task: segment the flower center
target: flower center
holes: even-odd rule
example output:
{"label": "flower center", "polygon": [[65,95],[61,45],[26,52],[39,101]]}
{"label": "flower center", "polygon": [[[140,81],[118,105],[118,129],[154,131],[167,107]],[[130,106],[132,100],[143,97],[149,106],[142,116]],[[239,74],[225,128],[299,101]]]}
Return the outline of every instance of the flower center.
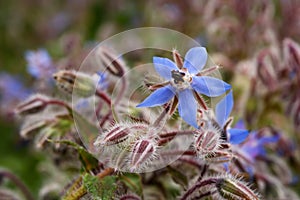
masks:
{"label": "flower center", "polygon": [[173,70],[171,71],[171,75],[173,79],[172,82],[174,87],[176,87],[178,89],[185,89],[189,87],[190,85],[191,80],[192,82],[192,77],[184,67],[182,70]]}

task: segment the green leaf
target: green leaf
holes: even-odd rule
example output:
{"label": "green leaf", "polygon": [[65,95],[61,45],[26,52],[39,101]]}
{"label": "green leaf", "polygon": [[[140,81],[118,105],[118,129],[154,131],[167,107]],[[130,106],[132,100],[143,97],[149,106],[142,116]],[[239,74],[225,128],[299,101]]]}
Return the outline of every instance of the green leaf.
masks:
{"label": "green leaf", "polygon": [[98,193],[100,190],[100,183],[99,179],[95,176],[93,176],[89,174],[85,174],[83,177],[83,183],[84,187],[89,194],[93,197],[93,199],[97,200],[100,199],[98,200],[102,199],[99,197],[99,193]]}
{"label": "green leaf", "polygon": [[184,188],[186,188],[188,185],[188,180],[186,176],[181,172],[170,166],[167,167],[170,174],[173,180]]}
{"label": "green leaf", "polygon": [[100,195],[102,200],[108,200],[115,199],[114,196],[116,195],[114,195],[117,188],[116,180],[117,180],[116,176],[107,176],[102,179],[101,178],[100,185]]}
{"label": "green leaf", "polygon": [[119,176],[119,179],[132,191],[140,196],[142,196],[143,190],[142,184],[141,177],[139,174],[129,173],[123,173],[123,174]]}
{"label": "green leaf", "polygon": [[85,174],[83,178],[83,182],[84,186],[87,191],[92,197],[92,199],[99,200],[110,200],[114,199],[116,188],[117,190],[116,177],[114,176],[107,176],[99,180],[97,176],[94,176],[89,174]]}

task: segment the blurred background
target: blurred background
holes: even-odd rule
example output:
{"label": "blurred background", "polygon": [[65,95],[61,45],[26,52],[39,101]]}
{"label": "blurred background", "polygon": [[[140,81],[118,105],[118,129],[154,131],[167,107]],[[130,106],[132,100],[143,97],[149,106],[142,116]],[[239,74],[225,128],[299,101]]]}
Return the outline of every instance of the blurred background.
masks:
{"label": "blurred background", "polygon": [[[51,94],[55,93],[50,78],[51,68],[62,69],[77,69],[87,52],[98,42],[123,31],[134,28],[153,26],[169,28],[183,33],[195,39],[205,46],[214,62],[222,66],[223,78],[233,85],[235,98],[234,116],[245,120],[247,127],[252,130],[267,126],[271,126],[278,131],[284,132],[286,137],[294,141],[295,146],[299,145],[300,107],[299,81],[293,81],[294,77],[299,77],[300,53],[299,49],[300,35],[300,0],[254,0],[250,1],[230,0],[221,1],[215,0],[206,1],[198,0],[182,1],[176,0],[133,1],[113,0],[108,1],[96,0],[68,0],[64,1],[32,0],[12,1],[0,1],[0,128],[1,132],[0,147],[0,167],[11,170],[24,181],[35,195],[39,193],[45,177],[41,163],[47,159],[43,153],[31,147],[30,141],[22,139],[19,134],[21,124],[19,119],[14,116],[13,111],[16,105],[23,99],[35,92],[41,92],[47,90]],[[46,66],[43,71],[39,71],[32,66],[38,62]],[[292,166],[294,173],[299,175],[295,162],[288,163]],[[299,184],[292,187],[297,191]]]}

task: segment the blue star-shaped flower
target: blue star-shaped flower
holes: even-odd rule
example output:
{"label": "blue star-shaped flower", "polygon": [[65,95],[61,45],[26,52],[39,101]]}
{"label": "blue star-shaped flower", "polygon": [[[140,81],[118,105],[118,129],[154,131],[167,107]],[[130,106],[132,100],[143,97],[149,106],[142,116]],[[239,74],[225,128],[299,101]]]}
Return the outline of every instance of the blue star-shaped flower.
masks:
{"label": "blue star-shaped flower", "polygon": [[[233,98],[232,91],[230,91],[216,106],[215,112],[216,118],[216,120],[221,129],[224,129],[224,126],[228,123],[226,123],[231,112],[233,107]],[[233,144],[238,144],[244,141],[247,137],[249,133],[249,131],[244,129],[245,128],[237,127],[235,128],[229,128],[226,130],[223,131],[228,132],[229,140],[230,143]]]}
{"label": "blue star-shaped flower", "polygon": [[162,105],[168,102],[176,95],[178,99],[178,111],[183,120],[189,124],[197,128],[198,127],[196,118],[197,114],[197,103],[194,96],[195,92],[211,97],[219,96],[231,88],[231,86],[221,80],[201,74],[201,72],[207,61],[207,53],[205,47],[196,47],[189,50],[186,55],[182,66],[178,66],[173,62],[167,58],[155,57],[153,59],[154,67],[158,74],[168,81],[168,84],[160,88],[155,91],[141,103],[136,107],[153,107]]}

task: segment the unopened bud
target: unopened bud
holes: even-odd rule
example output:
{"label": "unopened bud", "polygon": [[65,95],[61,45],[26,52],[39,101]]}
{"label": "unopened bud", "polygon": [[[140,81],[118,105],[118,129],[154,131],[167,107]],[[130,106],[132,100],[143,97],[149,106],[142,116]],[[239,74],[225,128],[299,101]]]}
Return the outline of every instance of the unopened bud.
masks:
{"label": "unopened bud", "polygon": [[299,77],[300,77],[300,72],[299,68],[300,64],[300,45],[298,44],[294,41],[288,38],[286,39],[285,39],[283,43],[284,49],[284,55],[285,61],[287,65],[290,69],[289,69],[292,73],[293,71],[297,72]]}
{"label": "unopened bud", "polygon": [[121,77],[124,75],[125,71],[125,66],[123,62],[118,58],[116,58],[117,56],[115,55],[107,49],[105,48],[99,48],[99,52],[100,60],[105,67],[112,75],[116,76]]}
{"label": "unopened bud", "polygon": [[257,73],[260,79],[266,87],[268,87],[271,91],[275,89],[277,81],[277,76],[274,67],[274,63],[271,62],[272,56],[270,52],[266,50],[260,52],[257,58]]}
{"label": "unopened bud", "polygon": [[44,121],[39,121],[37,122],[24,124],[22,128],[21,129],[20,133],[21,137],[25,138],[29,138],[28,137],[37,133],[43,128],[48,125],[49,125],[50,120],[49,122],[49,120],[42,120]]}
{"label": "unopened bud", "polygon": [[129,130],[128,128],[123,126],[117,125],[109,131],[104,134],[106,135],[102,138],[103,137],[98,137],[97,139],[94,143],[95,146],[104,146],[115,145],[120,143],[124,141],[128,138]]}
{"label": "unopened bud", "polygon": [[215,152],[219,147],[220,141],[219,142],[220,134],[217,130],[211,129],[207,129],[209,130],[197,130],[196,133],[195,144],[195,148],[198,154],[203,154]]}
{"label": "unopened bud", "polygon": [[152,140],[148,139],[142,139],[140,140],[139,140],[134,144],[131,157],[131,171],[135,171],[137,169],[141,166],[144,165],[154,157],[156,149],[156,145],[155,144]]}
{"label": "unopened bud", "polygon": [[224,179],[219,179],[217,183],[216,184],[219,194],[223,197],[227,199],[236,199],[255,200],[259,200],[259,196],[247,186],[247,184],[233,178],[222,178]]}
{"label": "unopened bud", "polygon": [[79,72],[74,71],[62,70],[53,75],[53,77],[55,80],[59,88],[68,93],[71,94],[73,93],[81,97],[89,97],[93,95],[95,93],[96,89],[96,83],[92,76]]}
{"label": "unopened bud", "polygon": [[17,114],[24,115],[32,114],[40,112],[46,107],[47,103],[48,99],[49,100],[47,96],[42,95],[38,94],[31,97],[30,98],[19,105],[18,106],[15,111]]}
{"label": "unopened bud", "polygon": [[127,140],[128,137],[132,137],[130,138],[133,139],[140,136],[140,134],[145,134],[147,130],[148,126],[147,124],[139,123],[131,123],[125,124],[119,123],[121,124],[117,124],[107,131],[99,135],[95,142],[94,141],[94,146],[98,147],[105,146],[111,146],[119,144]]}

